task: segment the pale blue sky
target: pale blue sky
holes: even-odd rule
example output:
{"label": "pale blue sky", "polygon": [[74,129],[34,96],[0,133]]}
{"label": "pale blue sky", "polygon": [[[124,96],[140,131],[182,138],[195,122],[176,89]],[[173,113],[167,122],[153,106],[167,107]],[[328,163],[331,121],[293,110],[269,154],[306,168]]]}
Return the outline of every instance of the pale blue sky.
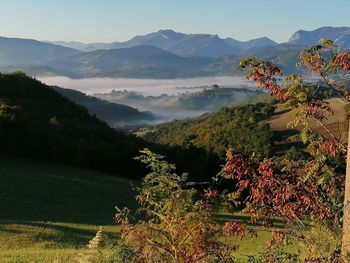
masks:
{"label": "pale blue sky", "polygon": [[0,0],[0,36],[31,38],[42,40],[72,40],[86,42],[101,42],[124,41],[138,34],[144,34],[162,29],[172,29],[176,31],[188,33],[206,33],[217,34],[222,37],[232,37],[239,40],[248,40],[256,37],[266,36],[278,42],[286,42],[290,35],[299,29],[312,30],[322,26],[350,26],[350,0],[206,0]]}

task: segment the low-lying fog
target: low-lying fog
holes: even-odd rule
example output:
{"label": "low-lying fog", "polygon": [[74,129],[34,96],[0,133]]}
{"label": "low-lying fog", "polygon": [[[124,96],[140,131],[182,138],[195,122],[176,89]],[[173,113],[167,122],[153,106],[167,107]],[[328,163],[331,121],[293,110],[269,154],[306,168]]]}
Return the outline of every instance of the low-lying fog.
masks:
{"label": "low-lying fog", "polygon": [[38,79],[47,84],[80,91],[86,94],[95,96],[101,99],[133,107],[141,111],[148,111],[154,113],[157,118],[154,122],[155,123],[190,117],[200,116],[204,113],[218,111],[222,106],[232,105],[251,98],[261,93],[252,87],[252,83],[245,80],[240,77],[208,77],[184,79],[168,79],[164,80],[152,79],[105,78],[72,79],[65,77],[38,77]]}
{"label": "low-lying fog", "polygon": [[[96,78],[74,79],[58,76],[50,77],[44,76],[46,77],[36,77],[41,81],[49,85],[54,85],[66,88],[77,90],[90,95],[97,93],[108,93],[114,90],[123,90],[132,91],[145,96],[158,96],[162,94],[175,95],[189,89],[183,89],[180,87],[185,87],[189,88],[191,87],[210,86],[216,84],[220,86],[237,86],[249,83],[241,77],[234,76],[232,77],[206,77],[182,79],[143,79],[121,78]],[[190,91],[197,91],[201,88],[194,88]]]}

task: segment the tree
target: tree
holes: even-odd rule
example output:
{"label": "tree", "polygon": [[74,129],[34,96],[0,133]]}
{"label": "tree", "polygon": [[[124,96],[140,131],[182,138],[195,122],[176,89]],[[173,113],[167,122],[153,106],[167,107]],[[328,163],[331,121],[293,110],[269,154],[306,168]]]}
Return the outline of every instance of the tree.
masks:
{"label": "tree", "polygon": [[[256,85],[264,88],[277,99],[282,107],[296,110],[296,117],[288,124],[292,128],[300,128],[300,133],[290,139],[302,141],[306,146],[309,156],[306,160],[293,160],[283,159],[279,161],[275,158],[267,159],[262,163],[231,150],[227,154],[227,162],[223,173],[225,177],[236,179],[238,190],[248,192],[247,205],[246,211],[251,214],[252,222],[262,219],[266,222],[276,216],[284,218],[288,227],[286,231],[276,232],[276,240],[281,240],[288,236],[293,237],[307,246],[309,253],[308,260],[318,262],[342,262],[342,257],[336,249],[331,250],[327,240],[323,238],[318,243],[313,233],[320,234],[326,232],[337,240],[342,240],[342,247],[343,255],[349,254],[350,248],[350,161],[347,162],[346,178],[345,175],[345,163],[346,151],[350,159],[349,140],[347,145],[325,125],[325,120],[334,112],[324,95],[324,90],[330,90],[346,103],[350,102],[348,88],[343,81],[347,76],[350,70],[350,52],[341,51],[329,40],[322,40],[319,45],[312,46],[300,54],[301,61],[298,65],[305,66],[322,81],[308,81],[304,76],[290,75],[283,78],[281,69],[273,63],[268,61],[261,61],[253,57],[248,58],[241,61],[239,68],[247,71],[246,78],[255,81]],[[315,132],[310,124],[311,120],[323,128],[323,135]],[[302,220],[304,216],[309,216],[314,222],[313,227],[308,227]],[[313,232],[312,228],[318,228],[323,230]],[[276,244],[273,239],[269,245]]]}
{"label": "tree", "polygon": [[122,209],[117,208],[116,220],[121,226],[121,244],[117,253],[123,256],[122,262],[209,262],[234,262],[231,253],[237,246],[230,243],[225,239],[233,235],[241,236],[244,229],[240,224],[231,222],[220,226],[213,218],[212,201],[218,195],[216,191],[208,189],[202,198],[198,191],[192,188],[192,184],[187,181],[187,175],[178,176],[174,171],[176,166],[165,161],[163,157],[145,149],[137,159],[151,169],[150,173],[143,178],[141,186],[137,188],[138,194],[136,198],[141,207],[139,211],[145,214],[145,219],[133,225],[129,219],[129,212],[127,208]]}

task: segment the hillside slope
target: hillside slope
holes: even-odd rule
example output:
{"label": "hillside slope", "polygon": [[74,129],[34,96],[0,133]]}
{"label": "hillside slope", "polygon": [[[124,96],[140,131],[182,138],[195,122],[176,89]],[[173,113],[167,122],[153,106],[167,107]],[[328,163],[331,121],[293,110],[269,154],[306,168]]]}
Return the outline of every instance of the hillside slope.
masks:
{"label": "hillside slope", "polygon": [[[333,114],[327,114],[327,119],[323,122],[329,130],[342,141],[345,143],[347,142],[348,135],[348,122],[346,119],[346,114],[344,108],[347,104],[345,100],[340,98],[331,98],[333,99],[328,99],[329,105],[334,112]],[[287,133],[293,132],[286,125],[294,118],[297,111],[296,109],[290,111],[286,111],[282,109],[277,109],[276,112],[267,122],[273,130],[280,131]],[[311,119],[310,124],[312,128],[315,132],[320,133],[327,138],[331,138],[329,134],[320,124]]]}
{"label": "hillside slope", "polygon": [[167,156],[169,161],[176,164],[180,172],[189,172],[193,180],[206,180],[211,177],[212,173],[204,171],[214,171],[218,169],[217,160],[205,152],[198,149],[186,149],[166,147],[153,143],[149,143],[135,136],[116,131],[98,118],[91,116],[86,108],[71,101],[43,83],[22,73],[14,73],[12,74],[0,74],[0,153],[11,153],[15,155],[33,159],[46,160],[62,163],[71,164],[86,168],[118,174],[130,178],[139,178],[145,175],[145,168],[133,158],[139,155],[139,149],[149,148],[153,151]]}
{"label": "hillside slope", "polygon": [[125,207],[126,206],[135,211],[136,205],[131,183],[128,179],[111,174],[106,174],[69,166],[11,157],[7,155],[0,155],[0,262],[72,262],[72,257],[82,251],[90,239],[95,236],[99,224],[104,226],[104,240],[114,240],[118,235],[119,228],[114,222],[115,206]]}
{"label": "hillside slope", "polygon": [[235,70],[239,64],[240,59],[248,55],[257,57],[264,60],[271,60],[285,69],[285,73],[301,73],[302,69],[296,67],[295,63],[299,60],[298,55],[304,48],[303,46],[291,44],[282,44],[278,45],[249,49],[249,53],[242,53],[238,56],[210,57],[182,57],[156,47],[150,46],[139,46],[128,48],[122,48],[107,50],[100,50],[83,53],[54,60],[42,65],[22,66],[21,69],[29,74],[36,76],[55,75],[65,76],[73,78],[102,77],[152,78],[167,79],[208,76],[237,75],[241,75],[241,72]]}
{"label": "hillside slope", "polygon": [[247,105],[232,107],[223,107],[218,112],[191,119],[177,120],[167,123],[157,125],[149,128],[146,132],[139,134],[145,139],[152,142],[156,142],[167,145],[177,145],[185,148],[198,147],[223,157],[227,148],[232,147],[247,154],[255,154],[261,157],[269,157],[271,153],[273,145],[273,133],[267,125],[261,120],[266,120],[273,112],[274,108],[270,104],[258,103],[255,105]]}
{"label": "hillside slope", "polygon": [[125,175],[130,168],[135,168],[135,163],[132,158],[137,155],[138,150],[145,147],[145,143],[137,138],[116,131],[100,120],[90,115],[87,109],[71,101],[46,85],[21,73],[0,74],[0,95],[2,114],[0,129],[0,146],[1,152],[9,152],[19,155],[28,157],[62,162],[84,166],[105,171],[118,171]]}
{"label": "hillside slope", "polygon": [[0,68],[9,67],[16,67],[21,66],[38,64],[38,63],[42,65],[51,60],[60,58],[80,53],[82,53],[78,50],[53,44],[42,42],[36,40],[28,39],[12,38],[0,37]]}
{"label": "hillside slope", "polygon": [[[205,75],[204,67],[216,60],[209,58],[192,57],[190,58],[181,57],[169,52],[156,47],[148,46],[139,46],[135,47],[106,50],[99,50],[72,56],[53,61],[47,64],[49,67],[60,74],[72,77],[136,77],[150,78],[155,77],[168,78],[185,77]],[[39,74],[41,69],[38,67],[38,72],[32,71],[32,73]]]}
{"label": "hillside slope", "polygon": [[62,95],[66,97],[80,105],[86,107],[89,111],[89,113],[95,115],[102,120],[106,121],[110,125],[113,127],[120,127],[126,125],[131,125],[141,123],[145,123],[156,120],[156,116],[149,112],[142,112],[134,108],[121,104],[114,103],[99,99],[95,97],[86,95],[78,91],[53,86],[53,89]]}
{"label": "hillside slope", "polygon": [[[219,112],[202,116],[202,117],[170,122],[154,126],[142,131],[138,135],[149,141],[155,141],[167,145],[175,145],[183,147],[195,146],[205,149],[210,152],[214,152],[220,156],[224,156],[225,151],[228,147],[232,147],[237,150],[246,154],[254,154],[259,156],[268,157],[281,154],[293,145],[303,147],[303,145],[288,140],[289,136],[294,134],[301,128],[297,126],[296,130],[289,129],[287,125],[295,116],[297,110],[287,110],[280,108],[274,109],[274,105],[269,102],[266,104],[259,102],[253,105],[246,104],[229,108],[222,108]],[[328,114],[324,123],[329,130],[337,137],[345,143],[347,142],[348,127],[348,123],[344,109],[345,104],[341,98],[333,98],[327,100],[335,114]],[[330,134],[316,121],[310,120],[311,127],[314,131],[323,135],[327,138],[330,138]]]}
{"label": "hillside slope", "polygon": [[107,174],[60,164],[17,158],[2,154],[0,160],[1,169],[0,174],[1,183],[0,188],[0,216],[1,220],[32,221],[48,221],[93,224],[113,224],[113,217],[115,210],[115,205],[124,206],[135,208],[136,204],[133,191],[131,185],[132,180],[113,174]]}

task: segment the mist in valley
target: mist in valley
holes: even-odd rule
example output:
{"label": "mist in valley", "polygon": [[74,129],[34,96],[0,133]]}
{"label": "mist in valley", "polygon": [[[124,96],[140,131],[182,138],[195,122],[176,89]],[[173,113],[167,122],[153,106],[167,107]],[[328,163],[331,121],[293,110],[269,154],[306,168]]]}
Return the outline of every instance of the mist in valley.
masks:
{"label": "mist in valley", "polygon": [[[89,95],[97,93],[108,93],[114,90],[122,90],[133,91],[145,96],[158,96],[162,94],[175,95],[182,92],[187,89],[193,91],[197,89],[192,87],[209,86],[216,84],[220,86],[231,86],[233,87],[245,84],[252,84],[241,77],[234,76],[230,77],[205,77],[181,79],[145,79],[123,78],[95,78],[73,79],[67,77],[57,76],[45,76],[41,77],[39,76],[36,78],[48,85],[54,85],[70,89],[77,90]],[[201,89],[198,87],[197,91]]]}
{"label": "mist in valley", "polygon": [[[223,106],[229,106],[252,98],[257,95],[262,94],[251,83],[239,77],[211,77],[180,79],[139,79],[117,78],[100,78],[72,79],[65,77],[38,77],[39,80],[49,85],[54,85],[79,91],[91,96],[94,96],[104,100],[133,107],[141,111],[151,112],[156,116],[155,120],[137,123],[129,121],[131,126],[146,126],[175,119],[181,119],[189,117],[194,117],[219,110]],[[119,123],[113,126],[129,126],[125,121],[122,125]]]}

